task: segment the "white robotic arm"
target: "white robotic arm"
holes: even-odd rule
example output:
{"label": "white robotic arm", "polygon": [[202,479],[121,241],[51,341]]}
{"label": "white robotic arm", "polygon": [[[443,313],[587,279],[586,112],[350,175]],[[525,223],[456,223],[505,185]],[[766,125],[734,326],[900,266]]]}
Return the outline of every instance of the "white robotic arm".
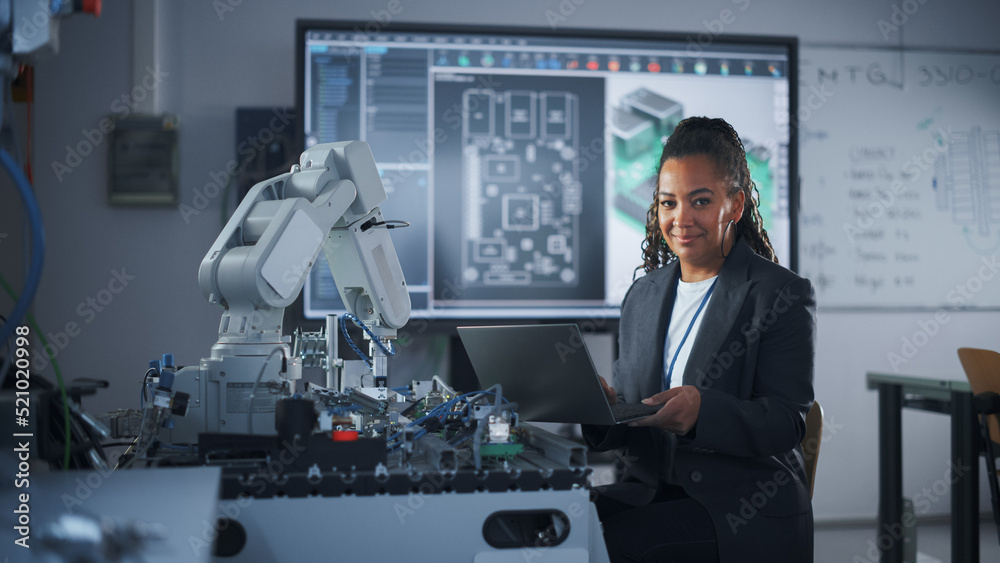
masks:
{"label": "white robotic arm", "polygon": [[[379,340],[391,339],[410,317],[410,300],[399,262],[378,205],[387,198],[368,144],[356,141],[316,145],[305,151],[291,171],[255,185],[243,200],[201,263],[198,282],[209,301],[224,306],[217,343],[213,346],[211,356],[176,372],[174,390],[191,395],[186,417],[175,419],[170,441],[194,442],[200,432],[249,432],[273,428],[276,388],[300,377],[301,365],[290,358],[290,337],[282,335],[283,310],[296,299],[321,250],[325,252],[338,289],[349,312],[364,322]],[[373,341],[373,376],[384,380],[385,358]]]}
{"label": "white robotic arm", "polygon": [[201,263],[198,280],[208,300],[226,307],[220,326],[220,343],[260,343],[280,340],[283,309],[296,299],[320,251],[324,249],[336,283],[348,311],[363,319],[394,329],[401,328],[409,318],[410,302],[399,262],[378,207],[386,196],[368,144],[355,141],[317,145],[305,151],[292,171],[253,186]]}

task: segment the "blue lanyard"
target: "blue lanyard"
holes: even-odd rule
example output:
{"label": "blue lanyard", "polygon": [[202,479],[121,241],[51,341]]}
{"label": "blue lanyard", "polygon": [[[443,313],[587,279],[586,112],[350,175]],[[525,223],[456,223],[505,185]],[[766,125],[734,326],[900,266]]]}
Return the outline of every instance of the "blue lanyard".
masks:
{"label": "blue lanyard", "polygon": [[[670,389],[672,373],[679,354],[685,343],[694,325],[700,314],[713,292],[719,277],[716,277],[696,311],[690,323],[679,344],[671,361],[665,378],[666,382],[665,390]],[[678,276],[678,287],[680,280]],[[675,296],[677,290],[675,287]]]}

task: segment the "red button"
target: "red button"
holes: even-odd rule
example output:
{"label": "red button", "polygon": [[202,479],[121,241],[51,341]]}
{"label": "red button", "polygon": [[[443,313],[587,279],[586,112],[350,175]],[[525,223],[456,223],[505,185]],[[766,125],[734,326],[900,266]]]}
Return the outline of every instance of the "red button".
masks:
{"label": "red button", "polygon": [[82,5],[82,12],[92,14],[96,17],[100,17],[102,6],[102,0],[83,0]]}
{"label": "red button", "polygon": [[359,431],[339,430],[334,430],[331,435],[332,441],[342,442],[351,441],[357,441],[359,435]]}

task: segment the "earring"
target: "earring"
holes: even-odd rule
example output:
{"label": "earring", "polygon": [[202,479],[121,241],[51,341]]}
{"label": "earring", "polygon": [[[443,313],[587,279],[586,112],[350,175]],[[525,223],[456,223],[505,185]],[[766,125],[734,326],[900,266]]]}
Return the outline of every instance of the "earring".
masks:
{"label": "earring", "polygon": [[[723,235],[722,240],[720,244],[720,253],[724,259],[728,256],[724,251],[725,241],[726,235],[728,232],[730,225],[734,225],[734,230],[738,231],[738,227],[733,220],[730,220],[725,229]],[[735,240],[735,234],[734,237]]]}

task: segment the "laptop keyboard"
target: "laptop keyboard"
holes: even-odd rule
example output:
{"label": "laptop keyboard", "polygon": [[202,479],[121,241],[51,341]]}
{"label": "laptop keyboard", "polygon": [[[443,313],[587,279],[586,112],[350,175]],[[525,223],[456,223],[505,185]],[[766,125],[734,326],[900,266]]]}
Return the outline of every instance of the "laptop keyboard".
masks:
{"label": "laptop keyboard", "polygon": [[658,411],[663,405],[648,405],[641,403],[616,403],[610,405],[614,418],[619,421],[642,418],[642,417],[650,415]]}

